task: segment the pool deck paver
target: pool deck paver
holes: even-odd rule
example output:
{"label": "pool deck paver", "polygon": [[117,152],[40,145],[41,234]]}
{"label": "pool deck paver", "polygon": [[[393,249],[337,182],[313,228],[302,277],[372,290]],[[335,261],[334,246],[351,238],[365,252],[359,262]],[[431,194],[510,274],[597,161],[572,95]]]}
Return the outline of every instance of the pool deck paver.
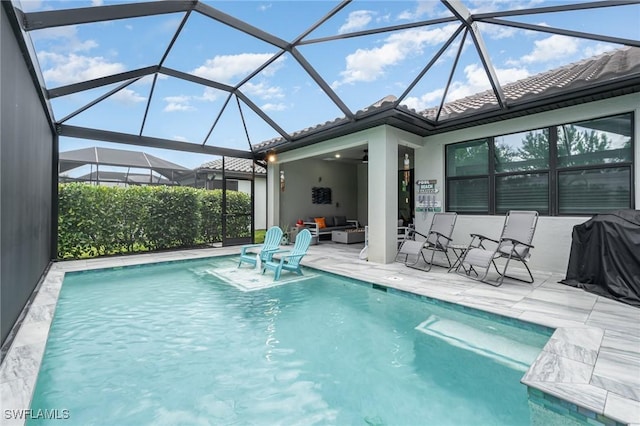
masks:
{"label": "pool deck paver", "polygon": [[[323,242],[310,248],[302,264],[321,270],[404,291],[554,328],[554,333],[521,381],[527,385],[621,423],[640,425],[640,309],[558,283],[563,274],[534,271],[535,282],[531,285],[507,279],[501,287],[494,287],[450,273],[444,268],[434,267],[429,273],[410,268],[398,263],[380,264],[358,259],[362,244],[347,245]],[[66,272],[238,254],[239,247],[227,247],[176,251],[53,263],[25,309],[19,326],[12,330],[13,339],[10,347],[2,349],[6,353],[0,368],[0,395],[3,413],[9,409],[19,410],[29,408],[59,292]],[[23,420],[3,418],[1,424],[22,425]]]}

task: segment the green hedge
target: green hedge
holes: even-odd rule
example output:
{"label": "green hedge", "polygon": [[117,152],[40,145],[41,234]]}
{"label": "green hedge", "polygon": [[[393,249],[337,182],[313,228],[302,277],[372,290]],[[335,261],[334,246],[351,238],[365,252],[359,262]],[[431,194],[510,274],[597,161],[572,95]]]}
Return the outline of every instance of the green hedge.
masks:
{"label": "green hedge", "polygon": [[[80,258],[122,253],[192,246],[222,241],[221,213],[222,209],[222,190],[206,190],[183,187],[144,186],[120,187],[110,187],[76,183],[59,184],[58,258]],[[232,214],[250,211],[250,196],[241,192],[227,191],[228,218],[227,223],[227,236],[246,237],[250,235],[251,217]]]}

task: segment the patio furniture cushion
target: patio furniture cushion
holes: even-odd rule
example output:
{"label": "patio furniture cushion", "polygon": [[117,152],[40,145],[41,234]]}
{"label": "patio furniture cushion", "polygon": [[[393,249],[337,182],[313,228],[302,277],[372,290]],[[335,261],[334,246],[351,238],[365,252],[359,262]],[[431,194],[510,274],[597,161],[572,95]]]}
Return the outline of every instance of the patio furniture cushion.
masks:
{"label": "patio furniture cushion", "polygon": [[318,228],[322,229],[327,227],[324,217],[316,217],[318,218],[314,218],[314,222],[316,222],[318,226]]}
{"label": "patio furniture cushion", "polygon": [[347,221],[346,216],[335,216],[334,219],[334,226],[345,226],[347,225]]}

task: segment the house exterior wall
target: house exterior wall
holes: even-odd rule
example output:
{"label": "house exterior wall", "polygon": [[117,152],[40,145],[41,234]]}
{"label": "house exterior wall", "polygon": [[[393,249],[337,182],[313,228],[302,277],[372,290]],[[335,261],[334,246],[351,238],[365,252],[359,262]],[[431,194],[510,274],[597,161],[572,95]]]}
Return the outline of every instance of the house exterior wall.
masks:
{"label": "house exterior wall", "polygon": [[[397,192],[391,189],[380,193],[378,179],[382,172],[397,190],[397,178],[398,144],[414,148],[413,166],[415,180],[437,180],[436,187],[440,190],[434,197],[445,208],[445,146],[454,143],[580,121],[628,112],[635,112],[634,135],[634,192],[636,209],[640,203],[640,94],[632,94],[614,98],[465,129],[423,138],[388,126],[381,126],[281,154],[277,164],[269,165],[269,188],[277,199],[269,199],[269,210],[277,219],[280,211],[278,183],[279,168],[313,156],[354,147],[369,148],[369,165],[359,166],[355,176],[357,186],[353,193],[357,195],[356,212],[359,222],[370,225],[370,255],[377,244],[385,246],[373,260],[379,262],[390,262],[394,259],[389,255],[393,250],[391,240],[384,235],[376,242],[376,229],[383,227],[396,230]],[[573,226],[585,222],[590,217],[582,216],[566,216],[558,217],[542,216],[539,220],[533,243],[536,248],[530,262],[531,268],[556,272],[565,272],[569,256]],[[481,231],[486,234],[498,236],[504,221],[503,215],[459,215],[453,237],[456,244],[468,243],[470,233]],[[379,151],[393,157],[394,173],[387,172],[390,167],[377,168],[372,160],[371,141],[381,138],[393,148]],[[415,212],[415,221],[417,229],[422,232],[428,231],[433,213]],[[289,192],[289,199],[305,200],[309,194]],[[295,215],[304,214],[301,210],[294,210],[290,217],[281,218],[286,222],[295,222]],[[386,213],[372,221],[383,204],[385,213],[393,211],[394,221],[390,220],[391,215]],[[290,184],[293,173],[286,173],[288,189]],[[299,169],[302,177],[308,170]],[[283,212],[289,211],[290,202]],[[381,160],[380,164],[385,165],[387,160]],[[375,168],[376,174],[370,173]]]}
{"label": "house exterior wall", "polygon": [[0,236],[0,318],[2,343],[7,337],[12,327],[48,265],[51,258],[52,196],[53,171],[52,166],[54,136],[19,46],[14,35],[4,7],[0,7],[1,14],[0,33],[2,60],[0,64],[1,119],[0,132],[0,205],[1,213]]}
{"label": "house exterior wall", "polygon": [[[640,174],[638,166],[640,162],[640,94],[633,94],[519,118],[428,137],[424,138],[424,147],[415,151],[415,176],[416,180],[427,179],[436,179],[440,191],[435,197],[445,206],[445,148],[448,144],[523,131],[548,126],[573,122],[622,113],[635,111],[634,136],[634,187],[636,209],[640,204]],[[589,219],[583,216],[569,217],[548,217],[542,216],[539,220],[533,242],[536,248],[532,253],[530,265],[533,269],[565,273],[570,251],[572,227]],[[499,236],[505,216],[459,215],[453,237],[456,243],[463,244],[469,241],[471,232],[481,233],[488,236]],[[423,233],[429,229],[432,214],[416,212],[416,228]]]}

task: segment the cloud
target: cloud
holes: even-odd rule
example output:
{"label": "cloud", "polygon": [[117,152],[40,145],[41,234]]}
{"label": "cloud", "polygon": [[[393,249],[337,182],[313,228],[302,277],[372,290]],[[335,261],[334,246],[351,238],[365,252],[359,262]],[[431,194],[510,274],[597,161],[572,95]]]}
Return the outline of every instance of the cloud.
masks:
{"label": "cloud", "polygon": [[47,9],[42,5],[46,2],[39,0],[22,0],[20,3],[21,7],[24,12],[32,12]]}
{"label": "cloud", "polygon": [[552,36],[539,40],[534,41],[534,46],[533,51],[528,54],[521,57],[520,61],[524,63],[535,63],[555,61],[561,60],[565,62],[567,57],[575,54],[578,50],[580,40],[570,37],[559,35],[552,35]]}
{"label": "cloud", "polygon": [[[241,78],[246,76],[270,59],[274,55],[271,53],[243,53],[235,55],[222,55],[216,56],[212,59],[206,60],[204,64],[192,71],[195,75],[215,81],[229,83],[235,78]],[[266,75],[273,75],[282,64],[284,57],[280,57],[262,73]]]}
{"label": "cloud", "polygon": [[407,97],[403,100],[402,104],[408,107],[417,111],[421,111],[436,105],[440,100],[444,93],[444,88],[440,88],[433,91],[424,94],[418,97]]}
{"label": "cloud", "polygon": [[168,103],[162,111],[168,112],[183,111],[194,111],[198,109],[192,105],[192,101],[209,102],[215,102],[218,98],[219,92],[212,88],[206,87],[204,90],[202,95],[198,96],[181,95],[165,97],[163,100]]}
{"label": "cloud", "polygon": [[137,103],[143,102],[147,100],[147,98],[139,94],[133,90],[125,88],[112,95],[111,99],[128,106],[134,105]]}
{"label": "cloud", "polygon": [[513,37],[519,30],[515,28],[481,22],[477,25],[482,35],[486,35],[490,39],[498,40]]}
{"label": "cloud", "polygon": [[172,103],[168,103],[163,110],[165,112],[187,111],[194,111],[195,109],[193,106],[184,104]]}
{"label": "cloud", "polygon": [[242,86],[243,92],[248,95],[258,97],[265,100],[274,99],[280,99],[284,98],[284,94],[282,88],[277,86],[269,86],[264,82],[256,84],[248,82]]}
{"label": "cloud", "polygon": [[[469,65],[464,69],[465,81],[453,81],[450,86],[447,95],[446,102],[457,100],[482,92],[491,88],[485,69],[478,63]],[[419,96],[407,97],[402,103],[417,111],[421,111],[439,105],[441,99],[444,93],[444,88],[440,88]],[[526,78],[531,74],[524,68],[496,68],[496,74],[501,85]]]}
{"label": "cloud", "polygon": [[283,111],[287,109],[286,105],[281,103],[273,104],[275,103],[269,103],[262,105],[261,108],[264,111]]}
{"label": "cloud", "polygon": [[530,76],[532,74],[525,68],[515,68],[497,68],[496,72],[499,82],[503,85],[520,80],[524,79]]}
{"label": "cloud", "polygon": [[398,15],[397,19],[402,20],[409,20],[413,21],[425,17],[434,16],[436,12],[439,2],[431,1],[418,1],[415,8],[412,10],[404,10]]}
{"label": "cloud", "polygon": [[43,75],[47,83],[69,84],[81,81],[94,79],[122,72],[126,69],[123,64],[115,62],[110,62],[99,56],[94,57],[79,55],[72,53],[67,55],[54,53],[45,51],[38,52],[38,58],[43,70]]}
{"label": "cloud", "polygon": [[218,99],[218,91],[215,89],[210,87],[206,87],[204,90],[203,95],[198,98],[198,100],[212,102]]}
{"label": "cloud", "polygon": [[264,12],[272,7],[272,4],[270,3],[268,4],[264,4],[259,6],[258,9],[259,11]]}
{"label": "cloud", "polygon": [[363,29],[370,23],[372,19],[376,12],[365,10],[358,10],[350,13],[345,23],[339,28],[338,33],[342,34],[359,30]]}
{"label": "cloud", "polygon": [[513,0],[471,0],[468,5],[469,11],[473,14],[498,11],[507,10],[515,10],[533,8],[545,2],[542,0],[534,0],[513,2]]}
{"label": "cloud", "polygon": [[77,35],[77,25],[49,28],[33,32],[32,37],[34,41],[49,40],[54,40],[59,41],[62,47],[58,50],[65,53],[72,52],[79,52],[88,51],[97,47],[98,47],[98,43],[92,39],[81,41]]}
{"label": "cloud", "polygon": [[341,80],[331,83],[334,89],[344,84],[352,84],[358,82],[369,82],[374,81],[384,75],[386,69],[399,63],[410,56],[421,54],[424,47],[430,45],[435,45],[446,41],[458,26],[454,24],[439,28],[431,29],[413,29],[400,32],[387,37],[383,45],[369,49],[358,49],[346,57],[346,69],[340,72]]}
{"label": "cloud", "polygon": [[600,55],[607,52],[617,49],[619,46],[613,44],[599,43],[594,44],[596,45],[586,47],[582,50],[583,58],[591,57]]}
{"label": "cloud", "polygon": [[173,96],[165,97],[164,100],[167,104],[163,110],[165,112],[188,111],[193,111],[197,109],[190,104],[191,98],[190,96],[182,95],[178,96]]}
{"label": "cloud", "polygon": [[178,141],[187,142],[188,140],[187,138],[183,136],[182,136],[177,135],[173,136],[173,139]]}
{"label": "cloud", "polygon": [[104,2],[102,1],[104,0],[91,0],[91,5],[94,6],[102,6]]}

